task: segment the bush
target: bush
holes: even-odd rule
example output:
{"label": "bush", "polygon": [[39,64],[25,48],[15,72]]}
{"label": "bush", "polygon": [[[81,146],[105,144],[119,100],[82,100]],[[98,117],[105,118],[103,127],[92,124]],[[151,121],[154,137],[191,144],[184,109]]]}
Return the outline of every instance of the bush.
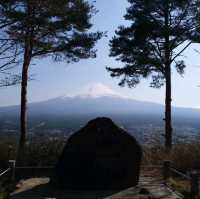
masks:
{"label": "bush", "polygon": [[[42,140],[38,141],[30,140],[27,142],[24,157],[24,165],[22,166],[51,166],[55,165],[59,157],[62,152],[65,142],[65,141],[61,139],[57,139],[55,140]],[[8,168],[8,161],[11,159],[16,159],[17,151],[17,141],[13,140],[1,139],[0,146],[0,171],[4,170]]]}

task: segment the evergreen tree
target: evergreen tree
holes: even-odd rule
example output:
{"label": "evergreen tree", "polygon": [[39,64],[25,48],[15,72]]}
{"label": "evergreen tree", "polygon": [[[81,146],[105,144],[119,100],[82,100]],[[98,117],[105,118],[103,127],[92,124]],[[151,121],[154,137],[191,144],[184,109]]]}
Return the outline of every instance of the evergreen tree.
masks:
{"label": "evergreen tree", "polygon": [[11,86],[15,85],[19,83],[20,83],[21,77],[20,75],[13,74],[13,72],[12,70],[16,67],[19,62],[18,57],[18,50],[17,46],[14,42],[6,41],[0,41],[0,87]]}
{"label": "evergreen tree", "polygon": [[94,48],[96,41],[100,39],[103,33],[97,32],[93,33],[89,32],[92,25],[90,21],[91,17],[95,14],[96,10],[90,3],[84,0],[61,0],[57,1],[53,0],[1,0],[0,5],[0,20],[8,22],[4,32],[4,33],[9,39],[15,41],[19,46],[22,53],[23,64],[22,68],[21,97],[21,135],[19,143],[19,154],[23,154],[26,139],[27,129],[27,86],[29,66],[34,59],[39,59],[44,57],[51,56],[56,61],[68,61],[66,63],[77,62],[81,59],[91,58],[95,58],[96,54],[96,50]]}
{"label": "evergreen tree", "polygon": [[20,82],[20,77],[19,75],[15,75],[11,73],[11,70],[14,69],[19,62],[18,57],[18,47],[15,41],[13,41],[5,37],[4,30],[8,24],[9,23],[1,18],[0,19],[0,87],[9,86],[14,85]]}
{"label": "evergreen tree", "polygon": [[110,42],[110,56],[115,57],[119,61],[124,62],[124,67],[120,68],[107,68],[112,77],[122,77],[120,84],[121,86],[126,85],[133,87],[137,85],[142,78],[152,77],[151,87],[159,88],[165,84],[166,86],[165,114],[165,146],[168,151],[172,148],[172,135],[171,98],[171,75],[172,67],[174,67],[178,73],[182,75],[186,66],[184,62],[181,58],[182,53],[193,43],[200,43],[200,37],[199,8],[200,0],[127,0],[131,4],[124,18],[130,22],[130,27],[120,26],[116,32],[116,34]]}

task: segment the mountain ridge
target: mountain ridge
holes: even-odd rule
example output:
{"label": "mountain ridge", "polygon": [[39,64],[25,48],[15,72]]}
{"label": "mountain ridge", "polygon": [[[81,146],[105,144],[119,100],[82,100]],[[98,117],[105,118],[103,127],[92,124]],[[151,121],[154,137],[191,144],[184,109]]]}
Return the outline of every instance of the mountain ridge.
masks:
{"label": "mountain ridge", "polygon": [[[97,96],[81,95],[78,95],[74,96],[62,96],[42,101],[29,103],[28,105],[28,109],[32,112],[35,107],[37,110],[37,106],[40,106],[41,110],[45,106],[50,109],[52,108],[59,110],[59,106],[60,107],[62,111],[64,106],[66,109],[66,113],[68,112],[72,113],[74,111],[78,111],[77,109],[84,111],[84,113],[87,113],[87,108],[91,113],[93,109],[95,111],[107,112],[111,111],[116,112],[123,112],[121,113],[128,112],[133,112],[137,113],[137,111],[142,110],[143,110],[144,114],[146,112],[152,113],[152,114],[158,111],[161,113],[164,111],[164,105],[158,103],[146,101],[142,101],[129,98],[125,97],[124,98],[116,95],[105,95]],[[179,111],[186,111],[198,113],[199,113],[200,116],[200,109],[196,108],[180,107],[172,106],[172,110],[176,112]],[[0,107],[0,113],[2,112],[15,110],[19,109],[20,105],[11,105],[13,106]],[[62,105],[63,107],[60,106]]]}
{"label": "mountain ridge", "polygon": [[[164,105],[158,103],[152,102],[135,100],[122,95],[102,85],[99,84],[91,89],[87,89],[86,91],[74,96],[62,96],[47,100],[28,104],[28,115],[29,119],[28,122],[30,127],[33,128],[38,127],[39,124],[45,124],[40,128],[63,129],[70,127],[68,126],[78,127],[89,120],[99,116],[101,117],[105,116],[113,119],[121,125],[131,127],[143,126],[150,127],[164,127]],[[198,130],[200,127],[199,121],[200,115],[200,109],[175,107],[172,107],[173,123],[175,126],[188,128],[189,127],[194,128]],[[10,129],[13,123],[14,129],[19,129],[20,107],[19,105],[13,105],[15,106],[0,107],[0,129]]]}

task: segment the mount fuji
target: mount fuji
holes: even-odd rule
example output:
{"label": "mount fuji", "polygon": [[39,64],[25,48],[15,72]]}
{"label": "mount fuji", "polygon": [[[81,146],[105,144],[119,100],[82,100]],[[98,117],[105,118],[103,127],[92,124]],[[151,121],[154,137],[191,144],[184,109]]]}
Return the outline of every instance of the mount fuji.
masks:
{"label": "mount fuji", "polygon": [[[70,125],[76,123],[77,120],[84,122],[95,117],[104,116],[110,117],[121,124],[138,125],[150,125],[163,126],[164,110],[164,106],[160,104],[150,102],[140,101],[128,98],[127,96],[123,96],[105,85],[100,83],[98,83],[91,86],[87,87],[80,93],[76,95],[67,96],[67,95],[44,101],[40,102],[30,103],[28,106],[29,123],[31,126],[43,122],[51,126],[56,123],[57,128],[62,123],[63,128],[70,124]],[[200,109],[182,108],[173,107],[173,113],[174,123],[177,125],[196,126],[200,127],[199,121],[200,115]],[[11,106],[7,107],[0,107],[0,129],[8,123],[18,123],[19,118],[19,114],[20,106]]]}
{"label": "mount fuji", "polygon": [[[128,113],[134,114],[132,113],[139,114],[148,114],[146,113],[155,114],[159,114],[164,110],[162,105],[154,103],[148,102],[144,102],[131,99],[118,93],[102,83],[98,83],[91,86],[84,88],[83,91],[76,95],[66,95],[40,102],[30,103],[28,106],[28,111],[30,116],[37,115],[37,114],[42,115],[66,115],[71,114],[69,115],[80,114],[124,114]],[[19,113],[19,106],[11,106],[9,107],[4,107],[0,108],[0,113],[8,114]]]}

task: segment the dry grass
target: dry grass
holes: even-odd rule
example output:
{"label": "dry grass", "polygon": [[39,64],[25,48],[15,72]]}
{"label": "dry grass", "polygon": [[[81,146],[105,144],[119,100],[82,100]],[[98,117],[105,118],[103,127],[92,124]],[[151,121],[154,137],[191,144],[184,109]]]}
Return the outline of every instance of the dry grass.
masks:
{"label": "dry grass", "polygon": [[186,193],[190,193],[191,186],[189,181],[174,177],[173,178],[169,178],[168,181],[168,185],[169,185],[177,191],[183,194]]}
{"label": "dry grass", "polygon": [[[172,160],[174,167],[183,171],[188,171],[196,169],[200,169],[200,141],[194,141],[190,143],[179,143],[175,144],[171,153],[166,155],[163,145],[160,141],[160,136],[156,136],[151,139],[151,143],[149,145],[143,146],[143,165],[162,165],[164,160]],[[54,165],[62,152],[65,143],[62,139],[58,140],[43,140],[39,142],[29,141],[26,148],[26,153],[24,158],[24,162],[25,162],[27,166],[49,166]],[[16,141],[12,140],[5,139],[1,139],[0,146],[0,163],[1,167],[0,170],[7,167],[8,159],[15,159],[16,155],[17,148]]]}
{"label": "dry grass", "polygon": [[162,165],[164,160],[170,160],[173,164],[173,166],[181,171],[190,172],[188,171],[195,170],[200,170],[200,140],[193,141],[186,143],[182,142],[178,142],[174,145],[172,150],[171,153],[166,153],[165,149],[162,143],[161,144],[161,139],[160,137],[155,135],[155,136],[151,138],[151,140],[149,144],[144,146],[143,149],[143,165]]}
{"label": "dry grass", "polygon": [[[36,142],[29,142],[26,146],[26,148],[24,156],[24,165],[22,166],[51,166],[55,165],[62,152],[64,145],[64,141],[60,140],[55,140],[57,141],[42,141],[38,143]],[[16,159],[17,149],[17,145],[13,142],[14,143],[9,143],[1,140],[0,147],[0,171],[7,169],[8,165],[8,160],[12,159]]]}
{"label": "dry grass", "polygon": [[[144,147],[143,160],[143,165],[147,166],[150,165],[162,165],[164,160],[170,160],[175,168],[185,173],[189,173],[190,171],[195,170],[200,171],[200,140],[193,141],[189,143],[178,142],[178,143],[174,145],[172,150],[171,153],[166,153],[164,148],[162,144],[161,144],[159,140],[154,139],[152,144],[149,145]],[[185,199],[192,199],[190,192],[191,186],[190,181],[186,180],[183,179],[175,175],[173,177],[168,180],[168,184],[177,191],[183,194]]]}

